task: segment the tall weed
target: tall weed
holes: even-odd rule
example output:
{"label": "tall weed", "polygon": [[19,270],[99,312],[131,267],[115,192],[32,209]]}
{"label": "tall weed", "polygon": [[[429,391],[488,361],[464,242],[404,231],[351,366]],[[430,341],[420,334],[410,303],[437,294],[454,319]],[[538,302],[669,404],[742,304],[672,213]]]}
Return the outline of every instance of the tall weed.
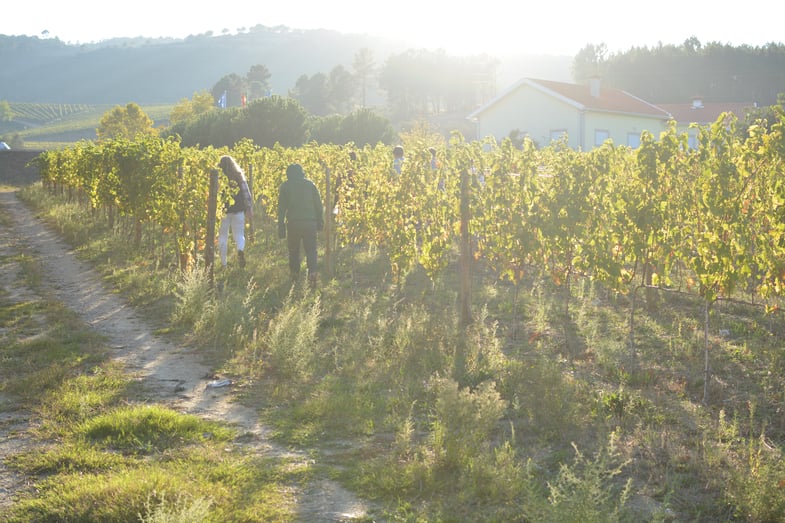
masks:
{"label": "tall weed", "polygon": [[176,302],[172,317],[172,323],[179,325],[194,325],[202,316],[207,308],[214,306],[207,270],[203,267],[197,267],[192,270],[180,273],[174,292]]}
{"label": "tall weed", "polygon": [[532,521],[559,523],[602,523],[618,521],[624,521],[627,516],[626,506],[632,492],[632,478],[622,482],[618,479],[627,463],[621,461],[615,445],[615,436],[612,435],[607,446],[599,450],[592,458],[588,458],[573,444],[576,459],[570,464],[564,463],[560,465],[557,476],[547,484],[549,494],[546,501],[532,510]]}
{"label": "tall weed", "polygon": [[488,308],[484,306],[475,321],[464,331],[457,331],[454,338],[454,349],[453,376],[463,385],[474,387],[487,380],[497,378],[506,365],[507,359],[502,350],[502,342],[497,333],[497,324],[488,320]]}
{"label": "tall weed", "polygon": [[[195,284],[188,287],[189,291],[183,294],[183,309],[192,311],[193,331],[195,338],[200,345],[213,349],[225,360],[230,358],[240,351],[244,351],[255,335],[256,329],[256,310],[253,304],[256,288],[255,280],[251,279],[246,283],[245,292],[228,292],[215,296],[207,289],[206,296],[202,281],[197,275]],[[204,301],[200,310],[199,302]]]}
{"label": "tall weed", "polygon": [[749,424],[742,424],[737,420],[727,421],[723,412],[720,416],[718,430],[719,439],[717,448],[722,450],[719,459],[723,456],[731,461],[731,466],[727,470],[726,497],[735,507],[736,515],[745,521],[754,522],[764,522],[785,521],[785,463],[781,446],[773,443],[766,438],[765,426],[758,428],[755,422],[754,407],[750,406]]}
{"label": "tall weed", "polygon": [[483,382],[475,390],[461,389],[456,381],[448,378],[433,378],[431,385],[436,391],[436,397],[434,419],[432,423],[432,443],[438,463],[448,469],[463,468],[470,463],[471,458],[482,452],[487,451],[507,406],[500,396],[492,382]]}
{"label": "tall weed", "polygon": [[293,290],[287,297],[278,315],[271,320],[267,331],[264,337],[272,368],[280,377],[298,380],[308,380],[316,369],[321,356],[318,340],[318,331],[321,314],[321,302],[319,296],[297,298]]}
{"label": "tall weed", "polygon": [[503,395],[510,402],[512,414],[518,423],[525,424],[531,432],[536,432],[547,438],[562,437],[577,426],[581,418],[581,412],[576,384],[567,378],[559,362],[546,355],[536,354],[525,359],[510,359],[498,375],[500,389]]}
{"label": "tall weed", "polygon": [[202,497],[195,497],[179,496],[173,501],[167,500],[164,493],[159,496],[155,496],[151,495],[145,503],[145,510],[144,514],[139,514],[139,519],[140,523],[200,523],[208,520],[209,511],[212,501]]}

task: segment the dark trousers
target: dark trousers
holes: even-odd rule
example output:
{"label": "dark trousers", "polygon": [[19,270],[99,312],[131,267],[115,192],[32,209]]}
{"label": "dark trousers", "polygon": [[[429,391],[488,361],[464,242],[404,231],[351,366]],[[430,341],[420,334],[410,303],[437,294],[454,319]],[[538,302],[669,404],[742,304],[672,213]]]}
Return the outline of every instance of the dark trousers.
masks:
{"label": "dark trousers", "polygon": [[309,275],[315,275],[317,271],[317,226],[315,221],[306,220],[302,221],[293,221],[287,223],[287,240],[289,256],[289,267],[293,276],[299,274],[301,262],[300,253],[300,249],[301,243],[304,250],[306,259],[306,263]]}

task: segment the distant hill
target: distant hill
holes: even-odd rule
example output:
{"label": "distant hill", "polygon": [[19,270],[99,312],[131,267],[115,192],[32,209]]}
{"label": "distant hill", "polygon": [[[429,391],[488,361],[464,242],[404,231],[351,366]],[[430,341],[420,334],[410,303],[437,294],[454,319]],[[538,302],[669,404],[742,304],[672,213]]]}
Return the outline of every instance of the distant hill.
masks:
{"label": "distant hill", "polygon": [[[85,104],[173,104],[202,90],[209,90],[223,77],[232,73],[244,76],[254,64],[265,65],[271,74],[270,82],[274,93],[285,95],[302,74],[327,73],[338,64],[350,70],[355,54],[364,47],[372,50],[377,67],[383,65],[388,56],[405,52],[407,48],[404,43],[365,35],[354,35],[322,30],[301,31],[283,27],[269,28],[259,25],[242,34],[214,36],[208,33],[180,39],[116,39],[94,44],[71,45],[55,39],[21,36],[0,36],[0,99],[15,102]],[[570,82],[571,57],[520,54],[500,58],[496,89],[500,90],[524,76]]]}

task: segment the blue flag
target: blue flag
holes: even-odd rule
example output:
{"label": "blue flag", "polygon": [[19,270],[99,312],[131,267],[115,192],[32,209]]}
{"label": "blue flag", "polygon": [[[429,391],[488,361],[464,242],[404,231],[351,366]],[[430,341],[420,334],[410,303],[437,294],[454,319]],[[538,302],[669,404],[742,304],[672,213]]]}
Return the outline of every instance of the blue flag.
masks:
{"label": "blue flag", "polygon": [[227,91],[225,90],[221,96],[218,101],[218,106],[223,109],[227,108],[226,107],[227,101]]}

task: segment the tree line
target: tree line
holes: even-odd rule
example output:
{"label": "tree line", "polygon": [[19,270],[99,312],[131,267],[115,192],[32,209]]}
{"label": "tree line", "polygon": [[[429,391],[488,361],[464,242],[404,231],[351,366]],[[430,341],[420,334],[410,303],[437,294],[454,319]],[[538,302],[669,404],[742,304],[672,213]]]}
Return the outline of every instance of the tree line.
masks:
{"label": "tree line", "polygon": [[[382,65],[378,65],[371,49],[362,47],[354,56],[350,69],[340,64],[334,66],[330,71],[300,76],[286,95],[296,100],[312,115],[323,116],[334,114],[347,114],[359,108],[368,107],[369,92],[379,90],[385,93],[385,114],[394,122],[406,122],[448,112],[469,112],[495,93],[495,77],[498,60],[486,55],[470,57],[454,57],[441,50],[408,50],[400,54],[389,56]],[[271,94],[270,85],[271,73],[264,64],[256,64],[244,75],[232,73],[221,78],[210,90],[216,102],[226,93],[226,106],[238,107]]]}
{"label": "tree line", "polygon": [[309,114],[296,99],[275,95],[255,100],[242,107],[217,108],[212,105],[212,95],[205,92],[195,94],[193,100],[183,100],[177,107],[192,108],[190,112],[186,109],[179,110],[190,115],[161,130],[162,137],[177,137],[185,147],[230,147],[241,141],[248,139],[263,147],[272,147],[277,144],[289,147],[298,147],[310,142],[342,144],[353,143],[360,145],[381,143],[390,144],[396,139],[396,133],[388,119],[369,108],[358,108],[346,115],[336,114],[322,117]]}
{"label": "tree line", "polygon": [[[600,75],[606,85],[622,89],[653,103],[687,103],[696,95],[708,102],[754,102],[761,106],[777,104],[779,94],[785,92],[785,44],[771,43],[761,47],[733,46],[716,42],[702,43],[694,36],[679,45],[661,45],[654,47],[633,47],[624,52],[609,53],[605,44],[588,44],[573,58],[572,73],[574,83],[586,83],[591,76]],[[368,107],[369,93],[383,93],[382,113],[397,126],[447,113],[468,113],[497,94],[496,76],[500,61],[489,55],[462,57],[451,56],[442,51],[408,49],[404,53],[390,55],[382,65],[377,64],[372,50],[363,47],[355,55],[350,69],[339,63],[329,71],[301,75],[286,95],[296,100],[312,115],[348,114],[356,108]],[[263,65],[254,65],[245,76],[230,74],[218,81],[210,91],[216,100],[226,91],[229,106],[241,106],[244,95],[249,102],[269,94],[270,71]]]}
{"label": "tree line", "polygon": [[694,36],[679,45],[659,45],[655,47],[632,47],[625,52],[609,53],[606,44],[588,44],[575,55],[572,73],[576,83],[586,82],[592,75],[600,75],[606,85],[628,91],[652,103],[687,103],[696,95],[708,102],[756,102],[760,105],[771,105],[775,103],[779,94],[785,92],[785,43],[772,43],[757,47],[742,45],[737,47],[717,42],[702,43]]}

